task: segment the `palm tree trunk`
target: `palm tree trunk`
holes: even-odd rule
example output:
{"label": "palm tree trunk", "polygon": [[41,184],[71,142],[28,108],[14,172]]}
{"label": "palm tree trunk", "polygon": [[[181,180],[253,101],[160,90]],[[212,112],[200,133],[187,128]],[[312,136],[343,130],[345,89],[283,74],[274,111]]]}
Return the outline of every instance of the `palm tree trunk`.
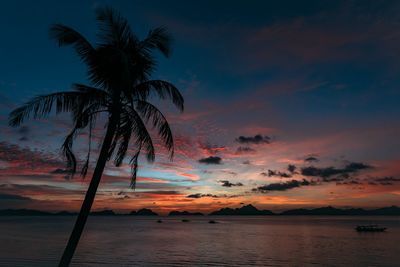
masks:
{"label": "palm tree trunk", "polygon": [[61,259],[59,263],[59,267],[67,267],[70,263],[75,251],[79,241],[86,222],[97,191],[98,186],[100,182],[102,175],[104,169],[108,158],[110,149],[117,124],[119,115],[117,111],[111,115],[107,129],[106,135],[105,135],[97,163],[89,186],[87,191],[77,219],[67,245],[65,249]]}

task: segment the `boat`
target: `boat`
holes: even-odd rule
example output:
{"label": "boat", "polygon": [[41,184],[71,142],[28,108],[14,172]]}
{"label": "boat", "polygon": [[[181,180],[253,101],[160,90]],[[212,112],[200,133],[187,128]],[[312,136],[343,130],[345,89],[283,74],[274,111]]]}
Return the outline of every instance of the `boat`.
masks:
{"label": "boat", "polygon": [[156,223],[160,223],[164,222],[160,219],[156,221],[158,222]]}
{"label": "boat", "polygon": [[210,220],[209,222],[210,224],[214,224],[219,223],[214,220]]}
{"label": "boat", "polygon": [[360,225],[355,228],[355,230],[358,232],[383,232],[388,228],[384,227],[380,227],[377,225]]}
{"label": "boat", "polygon": [[182,219],[182,222],[188,222],[190,221],[186,219]]}

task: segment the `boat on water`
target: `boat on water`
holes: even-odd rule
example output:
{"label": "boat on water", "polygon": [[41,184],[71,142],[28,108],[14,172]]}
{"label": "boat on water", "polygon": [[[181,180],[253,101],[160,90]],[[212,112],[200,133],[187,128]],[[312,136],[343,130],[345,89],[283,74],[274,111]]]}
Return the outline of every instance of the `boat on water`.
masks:
{"label": "boat on water", "polygon": [[214,224],[219,223],[214,220],[210,220],[209,222],[210,224]]}
{"label": "boat on water", "polygon": [[377,225],[360,225],[355,228],[355,230],[358,232],[383,232],[388,228],[384,227],[380,227]]}
{"label": "boat on water", "polygon": [[160,219],[156,221],[158,222],[156,223],[160,223],[164,222]]}
{"label": "boat on water", "polygon": [[187,219],[182,219],[182,222],[189,222],[189,220]]}

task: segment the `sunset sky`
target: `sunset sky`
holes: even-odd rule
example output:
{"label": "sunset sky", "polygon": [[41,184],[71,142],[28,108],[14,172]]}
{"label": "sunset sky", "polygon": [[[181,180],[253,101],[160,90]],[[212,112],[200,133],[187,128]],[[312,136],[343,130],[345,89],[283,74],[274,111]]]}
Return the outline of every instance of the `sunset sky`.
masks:
{"label": "sunset sky", "polygon": [[[165,103],[156,101],[169,119],[175,138],[175,158],[169,162],[166,152],[160,148],[154,165],[141,158],[136,190],[130,189],[130,167],[126,164],[118,169],[108,164],[94,204],[94,209],[112,209],[123,212],[146,207],[162,213],[172,210],[209,211],[225,207],[236,207],[250,203],[259,208],[277,211],[293,208],[326,206],[371,208],[400,204],[400,1],[321,1],[230,1],[130,1],[2,1],[0,12],[0,208],[28,208],[54,211],[79,209],[91,176],[68,179],[65,172],[65,162],[60,153],[60,147],[71,126],[70,117],[66,114],[39,121],[31,121],[18,129],[7,126],[8,113],[34,96],[70,89],[73,82],[87,83],[85,67],[71,48],[60,48],[49,38],[48,29],[52,23],[61,23],[74,27],[95,44],[97,28],[94,11],[97,7],[110,5],[127,17],[134,31],[143,38],[152,27],[167,26],[174,38],[173,53],[169,59],[159,58],[159,67],[154,76],[174,83],[181,91],[185,99],[185,112],[179,113]],[[75,146],[75,151],[82,160],[87,152],[87,135],[83,134]],[[102,118],[95,131],[95,139],[101,141],[105,130]]]}

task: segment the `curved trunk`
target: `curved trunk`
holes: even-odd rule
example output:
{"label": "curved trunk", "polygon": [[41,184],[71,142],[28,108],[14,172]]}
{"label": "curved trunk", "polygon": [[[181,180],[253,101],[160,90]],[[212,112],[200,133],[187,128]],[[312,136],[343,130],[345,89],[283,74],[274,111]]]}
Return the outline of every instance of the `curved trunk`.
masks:
{"label": "curved trunk", "polygon": [[111,115],[101,149],[93,175],[78,216],[68,242],[61,259],[59,263],[59,267],[65,267],[69,265],[73,256],[79,241],[86,222],[97,191],[98,186],[100,182],[102,175],[104,169],[109,155],[109,151],[112,143],[118,120],[119,115],[117,111]]}

